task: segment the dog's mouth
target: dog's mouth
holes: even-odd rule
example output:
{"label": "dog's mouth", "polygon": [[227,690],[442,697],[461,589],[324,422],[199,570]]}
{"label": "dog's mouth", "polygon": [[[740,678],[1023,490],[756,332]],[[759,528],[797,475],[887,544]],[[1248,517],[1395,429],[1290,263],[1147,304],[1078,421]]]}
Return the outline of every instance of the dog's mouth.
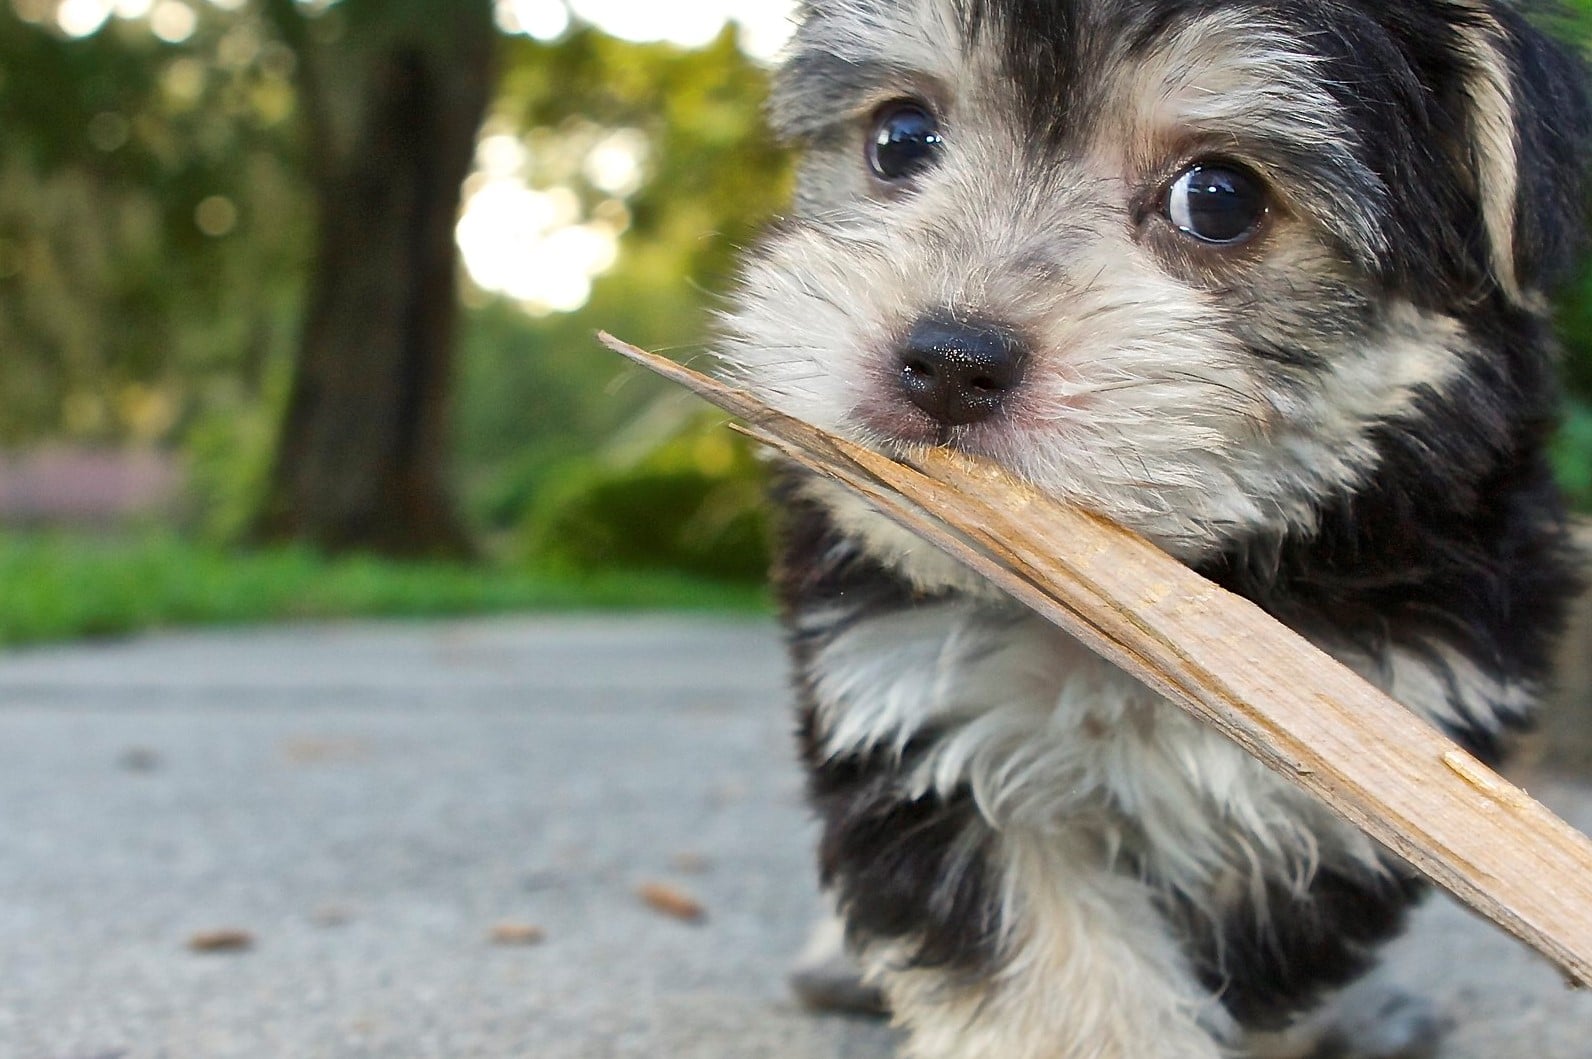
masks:
{"label": "dog's mouth", "polygon": [[955,446],[960,436],[966,436],[966,429],[935,422],[929,417],[909,407],[898,406],[895,402],[866,402],[860,402],[851,409],[848,419],[857,428],[856,432],[862,440],[881,448],[928,446]]}
{"label": "dog's mouth", "polygon": [[1012,428],[1010,423],[999,420],[960,425],[939,422],[909,406],[904,407],[890,402],[860,402],[849,411],[847,432],[860,443],[891,456],[901,457],[926,448],[947,448],[982,458],[1000,461],[1000,453],[1007,447],[999,443],[999,436]]}
{"label": "dog's mouth", "polygon": [[[1088,398],[1050,395],[1041,401],[1033,390],[1020,386],[1005,394],[996,409],[971,421],[955,422],[953,417],[935,416],[904,396],[898,383],[892,378],[873,378],[864,386],[841,420],[841,431],[860,443],[891,455],[923,448],[947,448],[1005,464],[1015,448],[1023,448],[1029,432],[1036,430],[1048,436],[1063,432],[1064,421],[1072,419],[1075,430],[1087,415]],[[1065,406],[1066,416],[1056,413],[1058,406]]]}

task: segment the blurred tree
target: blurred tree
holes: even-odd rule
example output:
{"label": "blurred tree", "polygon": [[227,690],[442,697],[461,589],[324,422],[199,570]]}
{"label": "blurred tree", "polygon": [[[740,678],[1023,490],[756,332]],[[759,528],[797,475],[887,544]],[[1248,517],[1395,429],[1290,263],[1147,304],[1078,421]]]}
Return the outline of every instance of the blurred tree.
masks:
{"label": "blurred tree", "polygon": [[264,539],[299,539],[330,550],[364,549],[392,554],[458,555],[470,551],[447,484],[450,398],[457,310],[455,222],[480,123],[491,98],[496,31],[491,0],[345,0],[314,15],[296,0],[262,0],[264,12],[297,58],[298,105],[319,226],[295,374],[256,535]]}

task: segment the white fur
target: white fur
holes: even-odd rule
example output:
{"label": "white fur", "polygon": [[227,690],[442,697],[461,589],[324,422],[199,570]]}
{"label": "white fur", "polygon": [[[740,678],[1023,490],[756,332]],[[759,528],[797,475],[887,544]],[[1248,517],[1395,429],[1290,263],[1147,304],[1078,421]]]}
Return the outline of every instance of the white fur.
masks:
{"label": "white fur", "polygon": [[1032,836],[1019,833],[1007,835],[1002,845],[1011,960],[994,981],[961,991],[936,972],[894,969],[886,953],[870,954],[883,969],[878,974],[898,1019],[913,1030],[902,1054],[909,1059],[1222,1059],[1218,1038],[1232,1036],[1231,1022],[1213,998],[1194,987],[1182,956],[1159,925],[1148,892],[1093,865],[1084,849],[1071,849],[1051,835]]}
{"label": "white fur", "polygon": [[[1079,502],[1131,526],[1185,559],[1194,560],[1234,536],[1310,527],[1322,497],[1358,485],[1374,465],[1371,430],[1406,413],[1421,387],[1440,388],[1462,371],[1468,349],[1455,323],[1408,307],[1394,310],[1380,335],[1359,351],[1334,354],[1327,370],[1308,383],[1257,376],[1251,355],[1236,346],[1220,319],[1183,285],[1168,278],[1127,240],[1102,232],[1100,241],[1079,247],[1070,261],[1094,281],[1084,288],[1002,289],[1000,264],[983,238],[952,247],[920,246],[887,255],[880,232],[865,234],[858,228],[790,237],[776,256],[753,265],[747,282],[760,296],[732,319],[738,335],[723,350],[730,371],[789,413],[868,442],[889,445],[863,418],[870,404],[881,401],[902,306],[922,308],[957,299],[1001,307],[1044,337],[1019,402],[1002,421],[963,429],[962,446],[993,457],[1054,496]],[[970,265],[960,292],[942,291],[951,256]],[[1011,227],[1031,227],[1021,216]]]}
{"label": "white fur", "polygon": [[[907,795],[971,788],[982,816],[999,837],[995,868],[1003,880],[1004,962],[996,979],[961,989],[939,971],[905,971],[901,953],[886,945],[860,953],[871,978],[883,986],[899,1020],[913,1032],[903,1055],[912,1059],[1210,1059],[1223,1054],[1216,1041],[1237,1041],[1232,1023],[1190,973],[1143,886],[1122,873],[1118,853],[1130,842],[1146,877],[1178,890],[1214,914],[1237,895],[1259,892],[1265,875],[1307,886],[1320,858],[1381,870],[1375,845],[1226,740],[1036,617],[1009,606],[960,598],[849,624],[813,661],[823,748],[835,757],[906,745],[913,736],[931,727],[943,733],[909,776]],[[1395,697],[1434,720],[1455,716],[1447,695],[1456,686],[1478,697],[1465,713],[1485,720],[1490,702],[1524,703],[1453,654],[1394,650],[1378,661],[1342,654]],[[1331,1012],[1291,1033],[1245,1040],[1244,1055],[1293,1056],[1343,1016]],[[827,627],[835,614],[807,614],[813,627]]]}
{"label": "white fur", "polygon": [[1376,850],[1369,841],[1215,732],[1040,619],[1014,608],[996,612],[981,604],[961,601],[925,606],[856,623],[841,634],[815,659],[813,669],[825,749],[835,756],[884,747],[899,749],[927,727],[943,732],[910,775],[910,792],[950,794],[965,784],[991,827],[1003,833],[1053,836],[1063,844],[1088,845],[1101,869],[1110,867],[1116,850],[1129,841],[1151,874],[1196,899],[1220,900],[1231,886],[1259,887],[1261,872],[1305,885],[1315,868],[1323,835],[1337,856],[1374,866]]}

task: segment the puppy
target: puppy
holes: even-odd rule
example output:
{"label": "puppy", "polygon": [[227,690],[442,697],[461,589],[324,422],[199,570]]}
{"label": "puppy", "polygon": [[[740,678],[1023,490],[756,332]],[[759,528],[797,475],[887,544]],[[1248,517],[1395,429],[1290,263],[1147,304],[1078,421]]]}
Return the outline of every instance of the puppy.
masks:
{"label": "puppy", "polygon": [[[1554,353],[1544,292],[1567,265],[1580,216],[1589,113],[1577,68],[1511,8],[1488,0],[809,0],[772,95],[773,124],[805,150],[794,210],[750,257],[722,351],[728,372],[786,411],[885,451],[944,444],[998,462],[1044,491],[1129,525],[1214,581],[1251,599],[1489,761],[1529,713],[1573,579],[1557,493],[1542,452],[1555,416]],[[905,1054],[918,1059],[1187,1059],[1302,1053],[1314,1044],[1307,1014],[1364,971],[1423,888],[1408,867],[1211,731],[827,481],[785,470],[777,490],[785,521],[777,578],[795,667],[802,749],[821,826],[820,867],[853,951],[906,1030]],[[1355,1044],[1329,1028],[1335,1053],[1389,1056],[1427,1049],[1430,1021],[1408,1018]]]}

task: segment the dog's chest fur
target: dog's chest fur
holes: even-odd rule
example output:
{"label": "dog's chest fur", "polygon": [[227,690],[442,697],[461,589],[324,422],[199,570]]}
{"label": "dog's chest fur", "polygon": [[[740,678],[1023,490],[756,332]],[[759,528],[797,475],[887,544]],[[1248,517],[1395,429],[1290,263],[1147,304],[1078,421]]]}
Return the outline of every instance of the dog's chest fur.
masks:
{"label": "dog's chest fur", "polygon": [[[791,473],[781,488],[787,519],[780,585],[796,661],[804,749],[825,831],[823,868],[862,943],[890,942],[913,964],[973,968],[998,961],[1008,896],[986,867],[1006,855],[999,847],[1034,843],[1143,889],[1148,904],[1174,931],[1194,970],[1233,1016],[1252,1026],[1280,1025],[1323,987],[1341,983],[1365,967],[1375,944],[1397,928],[1417,884],[1374,844],[1221,736],[1024,609],[976,582],[923,590],[911,582],[941,568],[936,554],[878,527],[875,541],[834,511],[847,508],[824,485]],[[1527,693],[1447,651],[1392,647],[1373,656],[1340,642],[1338,655],[1417,711],[1484,748],[1520,715]],[[1076,885],[1061,875],[1049,885]]]}
{"label": "dog's chest fur", "polygon": [[906,798],[952,798],[965,791],[997,830],[1069,836],[1132,873],[1198,899],[1216,899],[1234,875],[1261,867],[1277,878],[1306,878],[1321,858],[1374,860],[1370,846],[1347,829],[1336,828],[1311,799],[1269,774],[1236,746],[1031,613],[988,598],[949,597],[877,612],[841,605],[804,611],[797,619],[798,633],[820,644],[805,671],[815,715],[816,753],[827,761],[881,754],[903,762],[899,782]]}

